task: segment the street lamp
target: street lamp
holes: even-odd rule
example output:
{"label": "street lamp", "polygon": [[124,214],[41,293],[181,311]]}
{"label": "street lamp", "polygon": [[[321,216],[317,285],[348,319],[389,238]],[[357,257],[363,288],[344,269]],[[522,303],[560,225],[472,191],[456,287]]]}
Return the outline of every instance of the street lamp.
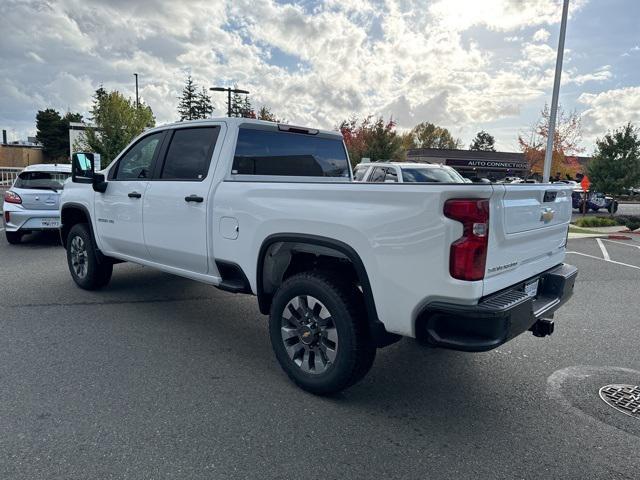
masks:
{"label": "street lamp", "polygon": [[139,104],[138,85],[138,73],[134,73],[135,79],[135,83],[136,101],[136,108],[139,108]]}
{"label": "street lamp", "polygon": [[549,183],[552,160],[558,103],[559,93],[561,78],[566,31],[569,3],[569,0],[564,0],[558,48],[551,107],[548,130],[548,134],[543,173],[543,183]]}
{"label": "street lamp", "polygon": [[228,94],[228,117],[231,117],[231,95],[232,93],[243,94],[247,94],[247,96],[250,92],[245,90],[227,87],[212,87],[208,90],[213,91],[219,91],[224,92],[225,90]]}

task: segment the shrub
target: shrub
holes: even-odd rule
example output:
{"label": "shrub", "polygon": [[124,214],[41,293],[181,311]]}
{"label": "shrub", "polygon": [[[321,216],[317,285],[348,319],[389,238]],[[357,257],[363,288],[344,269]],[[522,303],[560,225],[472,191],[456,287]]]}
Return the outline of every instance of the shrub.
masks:
{"label": "shrub", "polygon": [[610,218],[589,216],[589,217],[580,218],[575,221],[575,225],[579,227],[605,227],[618,225],[617,224],[616,220]]}
{"label": "shrub", "polygon": [[626,226],[628,229],[632,231],[640,228],[640,216],[628,215],[621,215],[616,217],[616,222],[620,225]]}

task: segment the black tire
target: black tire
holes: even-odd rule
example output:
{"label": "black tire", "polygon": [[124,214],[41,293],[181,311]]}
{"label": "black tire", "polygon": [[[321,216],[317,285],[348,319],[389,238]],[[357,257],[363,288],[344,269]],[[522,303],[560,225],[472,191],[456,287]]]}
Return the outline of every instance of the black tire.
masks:
{"label": "black tire", "polygon": [[13,232],[5,231],[6,238],[9,244],[19,244],[23,235],[22,232],[17,231]]}
{"label": "black tire", "polygon": [[[375,358],[376,350],[370,336],[362,294],[354,285],[338,280],[335,274],[316,271],[311,271],[295,275],[286,280],[277,291],[272,302],[269,325],[271,343],[278,362],[291,380],[304,390],[317,395],[327,395],[339,392],[361,380],[370,369]],[[333,361],[325,361],[326,355],[320,354],[320,349],[326,347],[326,333],[319,332],[316,347],[310,344],[309,349],[317,349],[312,359],[320,358],[324,365],[318,363],[321,373],[304,371],[303,367],[297,364],[288,352],[283,335],[283,326],[288,320],[284,319],[285,309],[294,298],[309,298],[318,300],[320,304],[328,310],[331,326],[336,335],[335,354]],[[304,347],[301,335],[295,335],[290,338],[295,342],[291,348]],[[309,358],[311,354],[308,350],[300,360],[303,365],[307,359],[307,367],[311,366]],[[300,318],[302,323],[306,319]],[[314,313],[307,308],[308,312]]]}
{"label": "black tire", "polygon": [[76,224],[71,229],[67,237],[67,258],[69,270],[74,281],[81,288],[88,290],[95,290],[106,286],[110,281],[113,269],[113,265],[108,258],[102,257],[99,261],[93,238],[87,224]]}

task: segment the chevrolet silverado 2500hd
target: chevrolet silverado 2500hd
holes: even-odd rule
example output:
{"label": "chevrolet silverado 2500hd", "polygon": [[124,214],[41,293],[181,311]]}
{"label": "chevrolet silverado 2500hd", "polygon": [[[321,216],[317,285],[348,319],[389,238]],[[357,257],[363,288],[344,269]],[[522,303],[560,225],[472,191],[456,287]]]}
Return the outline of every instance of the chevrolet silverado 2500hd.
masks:
{"label": "chevrolet silverado 2500hd", "polygon": [[61,197],[61,234],[72,279],[83,289],[97,289],[109,283],[114,263],[128,261],[210,284],[228,291],[256,295],[261,313],[269,315],[270,338],[276,357],[288,376],[301,387],[316,394],[334,393],[355,383],[370,370],[376,350],[404,336],[415,337],[432,346],[468,351],[487,351],[528,330],[541,337],[553,332],[553,312],[572,294],[577,268],[563,263],[571,208],[571,189],[558,184],[354,183],[348,157],[340,133],[245,119],[228,118],[179,123],[149,130],[138,137],[105,169],[96,172],[90,154],[74,155],[72,177]]}

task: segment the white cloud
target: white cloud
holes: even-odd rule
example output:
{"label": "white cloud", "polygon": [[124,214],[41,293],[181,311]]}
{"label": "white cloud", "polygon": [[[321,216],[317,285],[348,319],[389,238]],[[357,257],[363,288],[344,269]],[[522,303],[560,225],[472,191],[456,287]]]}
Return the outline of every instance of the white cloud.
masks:
{"label": "white cloud", "polygon": [[595,94],[589,93],[585,93],[580,96],[578,101],[587,107],[583,114],[583,126],[585,134],[592,140],[597,137],[601,137],[608,131],[622,126],[629,122],[640,125],[640,87],[625,87],[627,88],[614,89]]}
{"label": "white cloud", "polygon": [[[87,112],[92,93],[100,84],[133,97],[133,72],[140,73],[141,98],[151,106],[160,124],[175,120],[177,99],[187,70],[201,86],[237,84],[251,91],[255,106],[266,104],[293,123],[331,128],[350,115],[391,114],[401,128],[409,128],[419,121],[437,121],[462,136],[472,136],[479,124],[517,117],[532,102],[538,102],[551,87],[556,50],[544,44],[525,42],[525,29],[539,29],[533,36],[535,42],[543,41],[545,27],[560,21],[558,0],[446,0],[436,1],[426,8],[424,0],[384,0],[376,3],[357,0],[328,0],[305,6],[268,0],[230,0],[177,2],[166,0],[60,0],[52,7],[37,1],[4,0],[8,3],[0,20],[3,41],[0,46],[0,124],[32,125],[36,110],[47,107]],[[507,60],[483,48],[472,38],[463,38],[463,33],[472,26],[503,32],[515,60]],[[609,70],[590,74],[570,73],[575,84],[604,79]],[[215,95],[216,115],[225,113],[224,96]],[[572,9],[580,8],[586,0],[575,0]]]}
{"label": "white cloud", "polygon": [[550,37],[550,32],[544,28],[541,28],[534,33],[533,37],[533,41],[538,42],[546,42]]}
{"label": "white cloud", "polygon": [[605,65],[592,72],[584,74],[579,75],[575,75],[573,71],[566,72],[568,73],[565,77],[565,83],[569,84],[573,83],[577,85],[582,85],[588,82],[603,82],[609,80],[613,78],[613,74],[610,65]]}

